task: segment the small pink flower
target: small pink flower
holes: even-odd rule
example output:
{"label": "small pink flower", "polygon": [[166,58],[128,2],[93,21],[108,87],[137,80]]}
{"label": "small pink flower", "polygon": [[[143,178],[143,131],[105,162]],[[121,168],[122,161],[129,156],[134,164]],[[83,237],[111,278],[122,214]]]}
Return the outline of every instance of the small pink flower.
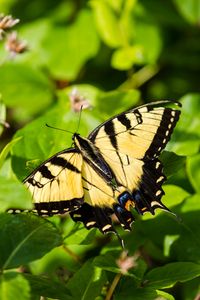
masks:
{"label": "small pink flower", "polygon": [[87,98],[80,94],[80,93],[77,88],[73,88],[73,89],[69,95],[70,100],[71,104],[71,107],[74,112],[79,112],[82,108],[82,110],[88,108],[92,108],[92,107]]}
{"label": "small pink flower", "polygon": [[137,254],[136,256],[128,256],[128,255],[127,251],[123,251],[120,257],[118,258],[120,259],[117,259],[116,263],[120,269],[120,270],[122,274],[126,274],[129,270],[130,269],[136,266],[137,265],[136,263],[136,259],[138,258]]}
{"label": "small pink flower", "polygon": [[16,32],[12,32],[7,36],[5,46],[6,50],[12,54],[16,54],[23,53],[28,49],[26,41],[20,40],[18,39],[17,34]]}
{"label": "small pink flower", "polygon": [[0,14],[0,40],[4,38],[3,37],[5,30],[10,28],[14,26],[18,23],[19,23],[19,19],[13,19],[11,15],[5,16],[2,14]]}

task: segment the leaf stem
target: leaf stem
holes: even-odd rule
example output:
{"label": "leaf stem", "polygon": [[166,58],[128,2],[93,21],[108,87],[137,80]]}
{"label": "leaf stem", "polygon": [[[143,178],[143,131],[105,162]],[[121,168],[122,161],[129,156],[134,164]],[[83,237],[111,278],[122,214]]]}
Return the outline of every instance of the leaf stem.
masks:
{"label": "leaf stem", "polygon": [[143,84],[149,80],[158,73],[159,69],[157,66],[153,65],[147,65],[131,75],[127,80],[118,87],[119,90],[126,90],[132,88],[138,88],[143,85]]}
{"label": "leaf stem", "polygon": [[75,261],[81,264],[82,262],[80,257],[66,246],[67,245],[63,245],[63,247],[64,251],[68,253]]}
{"label": "leaf stem", "polygon": [[119,282],[122,276],[122,273],[118,273],[114,278],[112,283],[107,293],[105,300],[111,300],[111,298],[117,285]]}

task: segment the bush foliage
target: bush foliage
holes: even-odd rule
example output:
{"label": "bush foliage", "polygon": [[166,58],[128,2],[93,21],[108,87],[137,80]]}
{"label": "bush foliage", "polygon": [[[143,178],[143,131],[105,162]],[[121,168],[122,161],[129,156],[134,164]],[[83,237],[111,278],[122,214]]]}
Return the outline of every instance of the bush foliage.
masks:
{"label": "bush foliage", "polygon": [[[199,77],[200,59],[199,27],[200,17],[200,0],[172,0],[168,1],[144,0],[126,0],[38,1],[13,0],[0,2],[0,12],[20,19],[20,23],[6,28],[2,26],[3,14],[0,19],[0,132],[1,136],[0,171],[0,300],[17,300],[38,299],[42,296],[46,299],[86,300],[97,299],[133,300],[148,299],[182,299],[191,300],[200,298],[200,151],[200,94]],[[75,112],[76,106],[72,104],[73,97],[77,97],[89,107],[83,110],[78,131],[85,136],[100,123],[115,114],[142,103],[163,99],[178,100],[182,103],[182,113],[171,140],[161,156],[168,179],[164,186],[165,194],[163,201],[178,217],[158,211],[155,216],[147,214],[134,222],[132,232],[126,233],[118,229],[125,242],[128,254],[122,252],[116,236],[112,235],[103,236],[94,229],[88,231],[80,224],[75,224],[68,216],[64,217],[55,216],[46,219],[30,214],[9,215],[5,211],[11,207],[26,209],[32,209],[31,197],[21,182],[37,165],[55,153],[71,146],[71,134],[47,128],[45,124],[76,132],[79,120],[79,113]],[[11,35],[14,29],[18,33],[13,47],[12,39],[17,34]],[[127,263],[127,273],[123,268]]]}

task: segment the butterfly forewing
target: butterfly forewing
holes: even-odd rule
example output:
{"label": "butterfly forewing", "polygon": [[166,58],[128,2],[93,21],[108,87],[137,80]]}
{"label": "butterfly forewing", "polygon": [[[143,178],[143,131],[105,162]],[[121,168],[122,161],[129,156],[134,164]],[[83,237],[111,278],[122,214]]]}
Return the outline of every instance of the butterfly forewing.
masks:
{"label": "butterfly forewing", "polygon": [[97,147],[107,149],[113,150],[113,148],[129,156],[131,156],[137,159],[141,159],[157,157],[164,148],[169,140],[174,127],[180,115],[180,111],[168,108],[146,106],[142,106],[141,108],[134,109],[116,116],[95,129],[89,136],[89,138]]}
{"label": "butterfly forewing", "polygon": [[24,180],[25,185],[26,185],[32,194],[36,210],[41,214],[45,214],[49,215],[59,213],[63,213],[75,209],[81,205],[83,201],[83,191],[81,174],[82,164],[82,155],[75,149],[70,149],[59,153],[55,155],[49,159],[40,166],[30,175]]}

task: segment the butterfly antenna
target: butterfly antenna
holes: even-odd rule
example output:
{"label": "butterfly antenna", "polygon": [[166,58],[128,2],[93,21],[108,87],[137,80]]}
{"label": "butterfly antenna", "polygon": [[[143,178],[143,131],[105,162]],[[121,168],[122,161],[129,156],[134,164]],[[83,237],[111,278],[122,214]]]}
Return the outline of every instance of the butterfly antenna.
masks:
{"label": "butterfly antenna", "polygon": [[55,127],[50,125],[46,123],[45,125],[49,128],[58,130],[63,131],[69,133],[73,135],[74,133],[68,130],[67,130],[60,128]]}
{"label": "butterfly antenna", "polygon": [[83,105],[81,105],[79,114],[78,123],[77,129],[76,132],[78,133],[79,128],[80,126],[81,116],[83,108]]}

